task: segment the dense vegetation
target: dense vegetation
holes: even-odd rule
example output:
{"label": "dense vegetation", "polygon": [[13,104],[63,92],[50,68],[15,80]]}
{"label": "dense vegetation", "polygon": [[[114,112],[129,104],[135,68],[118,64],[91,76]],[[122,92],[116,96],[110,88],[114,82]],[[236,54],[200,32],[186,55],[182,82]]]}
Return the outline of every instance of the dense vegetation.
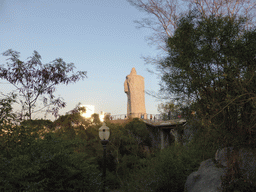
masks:
{"label": "dense vegetation", "polygon": [[[123,191],[183,191],[185,182],[188,175],[197,169],[202,161],[213,157],[218,148],[233,146],[237,149],[242,147],[255,148],[256,144],[255,114],[256,110],[255,99],[256,85],[255,66],[256,34],[255,29],[245,30],[245,24],[246,18],[226,17],[212,15],[205,17],[195,11],[186,15],[179,20],[174,35],[167,40],[168,56],[157,65],[162,71],[163,90],[171,95],[175,94],[179,98],[175,101],[179,106],[169,105],[173,109],[178,109],[187,120],[187,126],[197,131],[191,142],[184,146],[180,143],[174,143],[169,147],[161,151],[151,136],[158,133],[148,129],[144,122],[136,118],[125,124],[113,124],[106,119],[107,125],[111,131],[110,141],[107,147],[107,190],[118,188]],[[48,120],[31,120],[31,114],[27,120],[18,120],[16,114],[12,114],[12,106],[17,96],[13,94],[0,100],[0,191],[100,191],[102,184],[102,178],[103,150],[98,135],[98,129],[102,125],[97,115],[93,115],[93,122],[85,120],[79,113],[83,109],[78,107],[52,122]],[[223,179],[224,192],[236,189],[241,191],[250,190],[256,186],[250,186],[249,182],[242,181],[237,170],[237,164],[233,163],[230,168],[227,175]]]}
{"label": "dense vegetation", "polygon": [[[48,120],[24,120],[20,122],[16,120],[15,114],[12,114],[12,105],[15,99],[10,97],[1,99],[1,111],[0,138],[0,168],[1,172],[0,177],[0,191],[77,191],[81,190],[88,191],[99,191],[101,187],[102,183],[101,175],[102,171],[102,147],[98,135],[98,130],[101,124],[98,120],[96,114],[93,122],[84,119],[80,114],[81,108],[78,107],[65,115],[59,117],[56,121],[52,122]],[[107,149],[107,180],[108,188],[120,187],[120,185],[133,169],[137,169],[143,164],[141,160],[147,157],[147,153],[143,152],[143,145],[151,146],[148,131],[144,123],[138,120],[135,120],[125,125],[106,124],[111,128],[110,142]]]}
{"label": "dense vegetation", "polygon": [[255,125],[256,121],[255,116],[256,111],[255,104],[255,93],[256,89],[255,84],[255,75],[256,67],[255,63],[256,35],[256,30],[245,30],[245,18],[234,18],[218,16],[203,17],[195,11],[179,20],[177,29],[172,37],[168,39],[167,46],[169,50],[169,56],[159,64],[163,71],[162,75],[163,85],[163,89],[170,94],[178,95],[181,102],[185,100],[190,102],[190,110],[195,111],[198,118],[202,120],[202,124],[209,129],[215,130],[221,132],[222,137],[215,138],[217,142],[221,143],[225,146],[240,146],[255,145]]}
{"label": "dense vegetation", "polygon": [[[164,59],[158,65],[162,72],[162,89],[172,95],[178,96],[176,101],[180,103],[188,103],[186,109],[188,115],[195,111],[195,116],[192,118],[200,119],[199,124],[196,126],[204,132],[209,144],[215,143],[220,148],[233,146],[237,152],[240,148],[249,148],[254,149],[256,145],[255,141],[256,133],[255,123],[256,125],[256,103],[255,97],[256,89],[256,61],[255,57],[256,43],[256,28],[246,29],[246,22],[249,18],[217,15],[204,16],[197,11],[193,10],[178,21],[176,29],[173,36],[167,40],[168,56]],[[230,154],[227,173],[224,178],[223,186],[227,192],[232,189],[231,183],[241,179],[237,161]]]}
{"label": "dense vegetation", "polygon": [[[95,123],[85,120],[80,114],[78,107],[72,111],[52,122],[48,120],[31,120],[23,121],[19,123],[2,121],[1,125],[0,150],[0,191],[78,191],[82,190],[87,191],[100,191],[102,186],[102,177],[103,149],[98,136],[98,129],[102,124],[95,119]],[[179,192],[184,190],[184,185],[189,174],[198,169],[199,165],[202,161],[213,157],[219,145],[214,140],[214,133],[210,133],[196,121],[191,120],[190,125],[198,130],[193,140],[185,146],[180,143],[172,143],[170,147],[160,151],[150,136],[149,130],[144,123],[137,118],[124,124],[112,124],[110,120],[106,122],[111,131],[110,141],[107,147],[107,192],[116,188],[122,191],[175,191]],[[6,106],[7,111],[6,115],[12,118],[10,111]],[[4,112],[4,107],[0,109]]]}
{"label": "dense vegetation", "polygon": [[[52,122],[48,120],[29,120],[20,122],[10,121],[1,123],[0,170],[1,170],[0,179],[1,191],[77,191],[81,190],[88,191],[99,191],[102,185],[102,147],[98,137],[98,129],[102,123],[94,123],[87,121],[80,115],[79,108],[77,108],[72,111]],[[108,121],[106,125],[110,127],[111,133],[110,141],[107,147],[107,189],[120,188],[125,191],[133,191],[138,188],[141,191],[161,191],[170,188],[177,191],[183,190],[187,175],[196,169],[202,159],[196,153],[192,154],[192,150],[185,149],[182,145],[176,144],[161,152],[152,142],[148,129],[144,123],[137,118],[125,124],[113,124]],[[6,112],[6,116],[11,116],[11,104],[12,100],[8,100],[10,108],[1,106],[1,110]],[[147,145],[148,150],[144,149]],[[7,100],[1,100],[2,103]]]}
{"label": "dense vegetation", "polygon": [[[98,137],[98,129],[101,125],[100,121],[95,120],[96,124],[90,121],[86,121],[80,114],[80,108],[78,107],[65,115],[59,117],[56,121],[52,122],[48,120],[29,120],[20,122],[14,121],[11,111],[14,100],[1,99],[1,110],[6,112],[2,118],[10,120],[1,122],[1,136],[0,171],[1,169],[0,180],[1,191],[77,191],[81,190],[90,191],[99,191],[102,185],[102,155],[103,150]],[[181,145],[177,144],[161,152],[150,137],[149,130],[144,123],[137,118],[125,124],[113,124],[107,121],[107,125],[111,131],[110,141],[107,147],[107,189],[120,188],[125,191],[134,191],[136,187],[142,191],[160,191],[169,188],[172,186],[178,191],[184,188],[184,185],[187,175],[196,169],[202,159],[210,157],[210,155],[205,155],[203,151],[192,154],[192,150],[188,150]]]}

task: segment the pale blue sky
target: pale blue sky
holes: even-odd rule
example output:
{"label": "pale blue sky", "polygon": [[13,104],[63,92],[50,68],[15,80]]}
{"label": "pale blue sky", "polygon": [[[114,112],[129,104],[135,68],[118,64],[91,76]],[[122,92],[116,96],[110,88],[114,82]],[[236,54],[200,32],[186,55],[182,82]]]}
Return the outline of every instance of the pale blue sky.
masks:
{"label": "pale blue sky", "polygon": [[[159,87],[159,80],[156,76],[149,73],[146,69],[154,69],[154,67],[149,65],[145,65],[141,56],[152,56],[157,55],[157,51],[155,47],[150,47],[145,38],[151,35],[151,31],[144,29],[137,29],[134,20],[140,19],[147,16],[130,5],[126,0],[4,0],[0,0],[0,52],[2,53],[8,49],[12,49],[21,52],[21,60],[26,60],[27,57],[31,56],[34,50],[38,51],[42,58],[42,63],[48,63],[59,57],[63,58],[66,63],[72,62],[76,65],[76,70],[87,71],[88,78],[75,84],[57,86],[56,96],[62,96],[67,103],[67,107],[60,111],[61,115],[74,108],[78,102],[95,106],[95,112],[105,111],[114,114],[126,114],[127,99],[123,85],[126,77],[130,72],[133,66],[137,69],[137,73],[145,78],[145,89],[149,91],[158,91]],[[158,101],[150,96],[146,95],[146,107],[147,113],[157,113],[157,107]],[[0,84],[2,92],[7,92],[15,89],[11,85],[5,84]],[[6,63],[5,58],[1,54],[0,59],[0,64]]]}

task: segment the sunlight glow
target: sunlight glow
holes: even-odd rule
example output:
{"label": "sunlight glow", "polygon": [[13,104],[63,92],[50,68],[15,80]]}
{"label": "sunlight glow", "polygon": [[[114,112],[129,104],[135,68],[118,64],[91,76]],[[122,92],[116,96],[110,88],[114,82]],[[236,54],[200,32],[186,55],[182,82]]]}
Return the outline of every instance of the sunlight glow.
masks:
{"label": "sunlight glow", "polygon": [[87,118],[91,118],[91,115],[94,114],[95,107],[92,105],[81,105],[86,108],[86,112],[81,114],[83,117]]}
{"label": "sunlight glow", "polygon": [[100,115],[99,116],[100,121],[103,122],[104,120],[104,115],[105,117],[104,111],[101,111]]}

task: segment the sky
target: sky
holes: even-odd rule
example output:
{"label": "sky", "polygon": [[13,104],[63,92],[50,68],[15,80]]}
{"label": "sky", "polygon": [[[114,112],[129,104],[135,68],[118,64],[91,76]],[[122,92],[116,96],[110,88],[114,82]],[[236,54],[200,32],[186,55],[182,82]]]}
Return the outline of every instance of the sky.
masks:
{"label": "sky", "polygon": [[[137,29],[134,20],[139,20],[147,15],[139,11],[125,0],[0,0],[0,53],[10,49],[20,52],[20,59],[25,62],[35,49],[42,57],[42,63],[48,63],[57,58],[61,58],[67,63],[74,63],[77,71],[87,71],[87,78],[74,84],[64,85],[58,85],[55,95],[63,98],[67,104],[65,108],[59,111],[61,115],[74,108],[79,102],[84,105],[94,105],[96,114],[101,111],[108,112],[113,115],[120,114],[126,114],[127,108],[127,97],[124,91],[124,82],[127,75],[130,74],[132,68],[135,67],[138,75],[144,76],[146,91],[158,91],[160,80],[156,75],[149,73],[147,69],[155,70],[154,66],[145,64],[141,56],[153,56],[157,55],[157,51],[156,47],[151,47],[145,37],[151,36],[151,31],[147,29]],[[157,106],[160,102],[153,97],[146,94],[145,96],[146,110],[148,114],[154,114],[158,113]],[[1,80],[0,89],[4,94],[14,90],[13,86]],[[5,64],[7,57],[0,55],[0,64]],[[34,118],[42,118],[42,114],[38,113]],[[49,115],[48,118],[52,119]]]}

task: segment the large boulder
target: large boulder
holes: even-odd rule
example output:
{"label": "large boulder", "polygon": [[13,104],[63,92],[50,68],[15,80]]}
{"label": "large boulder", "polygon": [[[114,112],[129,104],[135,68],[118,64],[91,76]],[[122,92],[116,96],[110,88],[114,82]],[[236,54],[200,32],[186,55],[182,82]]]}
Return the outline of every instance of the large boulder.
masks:
{"label": "large boulder", "polygon": [[233,155],[232,158],[237,160],[239,168],[242,174],[242,177],[252,184],[256,182],[256,150],[248,149],[243,148],[239,149],[237,153],[233,153],[234,147],[228,147],[216,151],[215,158],[216,164],[210,159],[202,162],[197,172],[194,172],[189,175],[185,184],[185,192],[217,192],[221,191],[221,178],[227,171],[227,164],[228,166],[227,160],[228,152]]}
{"label": "large boulder", "polygon": [[221,176],[224,175],[225,171],[223,168],[217,168],[215,164],[212,160],[213,159],[208,159],[208,160],[201,162],[200,166],[197,172],[194,172],[189,175],[185,184],[185,192],[220,192],[221,190]]}

